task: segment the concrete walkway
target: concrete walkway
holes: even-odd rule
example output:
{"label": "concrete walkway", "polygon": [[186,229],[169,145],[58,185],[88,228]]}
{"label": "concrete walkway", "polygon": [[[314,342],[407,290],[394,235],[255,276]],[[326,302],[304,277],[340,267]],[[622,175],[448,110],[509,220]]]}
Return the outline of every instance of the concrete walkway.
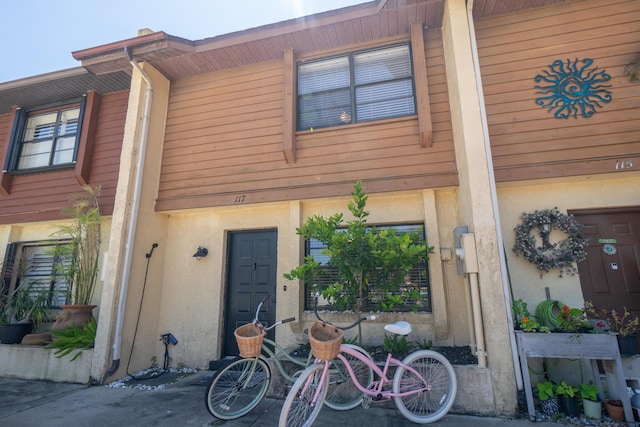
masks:
{"label": "concrete walkway", "polygon": [[[201,371],[160,389],[146,390],[122,388],[0,378],[0,388],[2,395],[0,402],[0,426],[15,427],[52,427],[87,426],[91,427],[166,426],[176,427],[189,426],[277,426],[283,400],[267,398],[249,414],[242,418],[231,421],[217,420],[209,414],[205,406],[205,388],[202,378],[211,372]],[[350,411],[338,412],[323,408],[313,427],[357,426],[376,427],[416,426],[392,409],[381,409],[373,406],[369,409],[358,407]],[[515,420],[457,415],[448,415],[433,425],[451,427],[471,426],[476,427],[518,426],[525,427],[559,427],[557,423],[533,423],[524,419]]]}

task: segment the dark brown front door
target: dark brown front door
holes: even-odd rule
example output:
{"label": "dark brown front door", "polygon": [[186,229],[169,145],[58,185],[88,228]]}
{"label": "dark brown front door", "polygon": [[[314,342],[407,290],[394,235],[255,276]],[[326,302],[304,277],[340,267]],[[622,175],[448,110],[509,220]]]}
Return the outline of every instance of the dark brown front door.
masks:
{"label": "dark brown front door", "polygon": [[[238,327],[250,322],[254,319],[256,308],[266,295],[270,296],[260,310],[259,319],[268,325],[274,324],[275,320],[277,248],[277,230],[261,230],[248,232],[233,232],[229,234],[228,243],[227,297],[226,305],[223,348],[222,356],[235,356],[239,354],[233,331]],[[269,331],[268,337],[273,338],[274,331]]]}
{"label": "dark brown front door", "polygon": [[598,307],[621,310],[625,307],[635,316],[640,316],[640,207],[625,209],[586,211],[577,211],[573,213],[577,221],[584,225],[583,232],[584,236],[590,238],[587,259],[578,264],[580,278],[584,299],[593,302],[594,306]]}

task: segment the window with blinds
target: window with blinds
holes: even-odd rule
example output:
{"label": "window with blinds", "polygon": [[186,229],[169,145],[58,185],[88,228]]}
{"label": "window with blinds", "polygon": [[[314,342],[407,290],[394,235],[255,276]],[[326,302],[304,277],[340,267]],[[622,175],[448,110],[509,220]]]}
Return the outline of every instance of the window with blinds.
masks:
{"label": "window with blinds", "polygon": [[415,97],[410,49],[408,44],[403,44],[379,49],[356,52],[341,56],[298,64],[297,77],[297,85],[298,101],[297,106],[298,130],[306,130],[411,115],[416,114]]}
{"label": "window with blinds", "polygon": [[21,170],[48,167],[72,163],[77,139],[80,107],[55,111],[47,113],[28,116],[21,145],[17,168]]}
{"label": "window with blinds", "polygon": [[61,263],[67,263],[71,260],[66,260],[57,255],[55,249],[56,245],[40,245],[36,246],[28,245],[20,246],[20,272],[17,278],[20,282],[15,285],[28,290],[35,295],[43,292],[48,293],[49,302],[52,307],[56,308],[67,303],[66,299],[67,285],[63,277],[55,266]]}
{"label": "window with blinds", "polygon": [[[404,305],[394,307],[392,311],[407,312],[411,311],[432,312],[428,262],[422,262],[412,269],[405,278],[405,283],[397,291],[406,295],[411,294],[417,296],[413,298],[408,298]],[[326,246],[322,242],[312,238],[305,241],[305,256],[313,256],[314,260],[321,265],[321,270],[314,275],[310,283],[305,283],[305,310],[311,310],[315,308],[315,301],[316,283],[321,288],[340,281],[336,268],[332,266],[330,257],[322,253]],[[408,225],[376,226],[377,229],[393,228],[397,233],[411,233],[422,232],[422,240],[426,242],[423,226],[419,224],[406,224]],[[382,303],[386,301],[387,297],[382,290],[370,290],[368,297],[368,305],[371,310],[382,310]],[[318,309],[335,309],[319,298]]]}

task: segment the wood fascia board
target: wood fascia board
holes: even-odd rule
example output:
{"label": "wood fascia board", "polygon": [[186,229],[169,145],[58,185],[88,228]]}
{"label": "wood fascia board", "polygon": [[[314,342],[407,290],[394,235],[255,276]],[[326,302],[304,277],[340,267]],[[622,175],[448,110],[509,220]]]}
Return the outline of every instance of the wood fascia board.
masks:
{"label": "wood fascia board", "polygon": [[419,127],[422,147],[430,147],[432,144],[432,133],[433,129],[430,104],[427,69],[423,27],[422,23],[415,23],[411,25],[411,43],[413,58],[414,75],[418,114]]}
{"label": "wood fascia board", "polygon": [[196,53],[211,50],[257,41],[267,38],[284,35],[300,31],[312,29],[335,23],[358,19],[379,14],[386,4],[388,0],[378,0],[360,5],[355,5],[349,10],[341,13],[325,12],[301,18],[294,19],[237,32],[202,40],[196,41]]}
{"label": "wood fascia board", "polygon": [[92,161],[95,143],[95,138],[99,117],[99,113],[101,102],[101,95],[94,91],[89,91],[86,96],[85,108],[76,164],[74,172],[76,178],[81,185],[88,185],[91,171]]}
{"label": "wood fascia board", "polygon": [[8,170],[5,170],[4,165],[7,160],[7,157],[11,154],[12,137],[13,132],[16,125],[16,116],[17,116],[19,107],[15,106],[12,109],[10,118],[9,123],[8,131],[6,135],[4,135],[4,139],[6,142],[5,152],[0,160],[3,167],[0,173],[0,194],[7,196],[10,194],[13,176]]}
{"label": "wood fascia board", "polygon": [[284,69],[284,80],[283,129],[283,150],[287,163],[295,163],[296,159],[296,119],[295,115],[296,91],[296,70],[295,55],[293,49],[286,49],[284,52],[284,59],[283,63]]}
{"label": "wood fascia board", "polygon": [[125,57],[124,52],[124,48],[138,49],[151,46],[155,50],[159,50],[169,48],[182,50],[188,53],[194,52],[194,42],[189,40],[169,35],[163,32],[157,32],[150,34],[141,36],[99,46],[78,51],[72,52],[73,58],[80,61],[86,61],[97,60],[102,57],[107,57],[110,59],[115,59],[121,57]]}

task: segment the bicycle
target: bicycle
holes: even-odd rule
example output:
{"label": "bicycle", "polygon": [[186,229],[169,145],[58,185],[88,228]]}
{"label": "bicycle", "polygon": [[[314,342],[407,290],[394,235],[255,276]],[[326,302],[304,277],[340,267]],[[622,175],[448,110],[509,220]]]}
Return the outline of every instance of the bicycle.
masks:
{"label": "bicycle", "polygon": [[[365,395],[363,406],[368,409],[370,402],[393,398],[397,408],[404,417],[415,423],[424,424],[437,421],[447,414],[453,404],[457,391],[457,380],[452,365],[443,355],[431,350],[417,350],[401,361],[397,359],[389,352],[383,368],[379,368],[372,360],[365,358],[345,345],[340,345],[336,358],[344,363],[349,356],[356,359],[375,372],[377,380],[364,384],[355,377],[352,370],[347,366],[353,385]],[[318,360],[311,365],[296,379],[287,396],[280,415],[279,427],[294,427],[311,426],[320,412],[322,404],[327,395],[328,384],[327,377],[331,360]],[[385,330],[393,334],[395,344],[397,337],[409,335],[412,326],[407,322],[400,321],[384,326]],[[320,318],[316,310],[317,324],[338,328]],[[388,376],[390,366],[396,366],[396,371],[391,381]],[[360,321],[371,319],[363,317]]]}
{"label": "bicycle", "polygon": [[[226,420],[236,419],[245,415],[257,406],[265,396],[272,380],[271,370],[264,353],[272,360],[280,373],[290,384],[295,382],[297,374],[313,363],[314,359],[310,352],[306,360],[296,358],[290,355],[277,343],[267,338],[263,334],[262,343],[255,356],[249,357],[237,357],[233,359],[215,373],[207,387],[205,395],[205,404],[210,414],[219,419]],[[373,373],[358,359],[346,358],[331,364],[330,388],[335,398],[331,397],[324,401],[325,405],[335,410],[346,410],[354,408],[362,402],[364,394],[350,385],[351,378],[345,363],[349,364],[350,370],[363,381],[372,381]],[[267,295],[258,305],[252,324],[265,332],[279,325],[293,321],[293,317],[279,321],[268,327],[257,319],[261,307],[268,297]],[[284,355],[286,359],[302,369],[292,375],[287,372],[277,355]],[[345,344],[345,346],[365,359],[372,360],[368,353],[363,349],[354,345]]]}

